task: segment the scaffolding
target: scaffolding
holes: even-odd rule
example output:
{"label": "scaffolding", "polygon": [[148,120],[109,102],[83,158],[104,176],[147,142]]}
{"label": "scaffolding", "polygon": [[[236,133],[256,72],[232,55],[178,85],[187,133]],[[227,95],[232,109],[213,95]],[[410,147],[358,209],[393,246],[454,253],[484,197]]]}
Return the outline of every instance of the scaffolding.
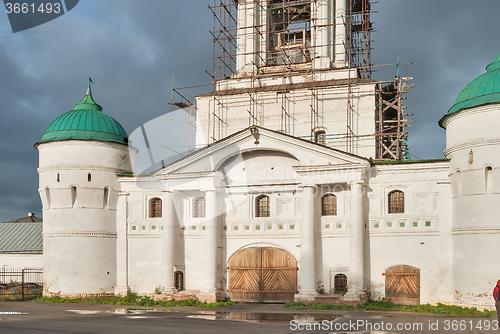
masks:
{"label": "scaffolding", "polygon": [[[337,140],[344,140],[347,152],[354,153],[354,142],[360,135],[355,133],[353,124],[356,111],[354,105],[354,86],[366,82],[376,84],[377,104],[375,114],[376,133],[370,135],[376,138],[376,159],[390,159],[399,160],[407,158],[406,142],[408,121],[404,118],[402,100],[409,87],[406,78],[398,78],[392,83],[371,80],[374,67],[371,60],[372,43],[371,34],[373,27],[371,20],[372,10],[371,0],[346,0],[346,11],[340,15],[332,10],[326,17],[318,15],[320,0],[215,0],[208,8],[213,15],[213,28],[210,32],[214,41],[212,70],[206,72],[211,76],[212,96],[206,130],[209,135],[209,144],[227,137],[227,116],[231,105],[222,83],[230,79],[240,79],[249,80],[249,86],[239,94],[247,97],[248,126],[263,125],[266,100],[259,92],[276,91],[280,105],[279,131],[290,134],[295,120],[293,112],[289,108],[291,91],[297,99],[296,88],[306,91],[310,101],[310,140],[326,144],[328,135],[322,130],[324,115],[320,104],[323,88],[332,83],[323,79],[324,67],[317,66],[315,60],[320,52],[328,49],[333,58],[337,58],[338,40],[334,37],[326,42],[318,38],[319,30],[328,29],[330,36],[339,29],[345,29],[345,38],[342,43],[345,51],[345,67],[349,77],[340,84],[347,89],[346,114],[346,133],[331,135]],[[260,79],[272,77],[282,84],[273,87],[262,87]],[[307,85],[298,85],[290,79],[299,75],[309,77]],[[244,74],[238,72],[241,63],[250,63],[240,59],[251,59],[251,68],[246,70]],[[241,43],[253,44],[255,48],[249,53],[240,48]],[[249,5],[252,11],[244,12]]]}

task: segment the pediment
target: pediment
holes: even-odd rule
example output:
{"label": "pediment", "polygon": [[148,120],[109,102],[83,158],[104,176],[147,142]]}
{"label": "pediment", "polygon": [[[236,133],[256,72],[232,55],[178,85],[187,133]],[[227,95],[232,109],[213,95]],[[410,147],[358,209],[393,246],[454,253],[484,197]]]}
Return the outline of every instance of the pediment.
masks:
{"label": "pediment", "polygon": [[348,153],[275,131],[259,127],[255,127],[258,132],[258,143],[248,128],[229,136],[222,140],[196,151],[189,155],[163,168],[152,174],[156,176],[176,174],[193,174],[200,173],[204,174],[218,171],[219,169],[227,160],[246,153],[262,151],[268,153],[270,151],[280,152],[288,155],[294,158],[297,162],[297,167],[299,168],[327,166],[331,168],[336,166],[340,168],[356,165],[361,166],[366,166],[369,164],[368,159],[352,154]]}

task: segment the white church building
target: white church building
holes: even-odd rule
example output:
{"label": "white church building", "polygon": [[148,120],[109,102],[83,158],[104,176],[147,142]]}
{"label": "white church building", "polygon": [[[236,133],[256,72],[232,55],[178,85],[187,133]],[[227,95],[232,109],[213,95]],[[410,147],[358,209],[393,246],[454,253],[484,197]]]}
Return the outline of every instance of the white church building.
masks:
{"label": "white church building", "polygon": [[[70,111],[53,121],[35,147],[39,150],[39,191],[43,206],[43,259],[45,295],[77,296],[106,293],[123,295],[127,290],[174,299],[186,294],[208,302],[223,299],[256,302],[313,301],[323,293],[338,292],[343,302],[361,302],[368,296],[376,300],[389,299],[397,303],[443,303],[492,307],[491,291],[500,276],[490,258],[500,252],[499,233],[500,153],[500,93],[500,56],[463,90],[449,111],[444,110],[439,125],[447,131],[447,142],[443,160],[406,160],[403,140],[396,155],[390,146],[384,150],[377,136],[379,83],[365,76],[353,65],[348,48],[349,28],[339,22],[352,11],[344,0],[291,1],[286,10],[279,1],[238,3],[236,71],[230,76],[216,81],[213,92],[196,97],[196,151],[147,175],[134,174],[134,157],[138,151],[118,122],[103,112],[92,96],[90,86],[85,98]],[[280,25],[272,20],[289,10],[301,22],[314,22],[294,32],[275,33],[272,27]],[[264,32],[247,31],[248,22],[270,22]]]}

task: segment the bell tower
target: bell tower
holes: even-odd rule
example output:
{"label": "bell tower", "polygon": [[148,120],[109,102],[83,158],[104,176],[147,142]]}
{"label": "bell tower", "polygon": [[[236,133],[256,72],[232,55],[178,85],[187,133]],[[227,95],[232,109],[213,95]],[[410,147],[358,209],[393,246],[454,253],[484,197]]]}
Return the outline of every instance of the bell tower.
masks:
{"label": "bell tower", "polygon": [[376,157],[375,127],[376,83],[371,78],[371,59],[370,32],[372,28],[370,19],[371,9],[370,0],[216,0],[212,9],[215,25],[211,32],[214,38],[213,79],[213,92],[197,96],[197,126],[196,145],[201,146],[213,143],[247,127],[257,125],[366,157]]}

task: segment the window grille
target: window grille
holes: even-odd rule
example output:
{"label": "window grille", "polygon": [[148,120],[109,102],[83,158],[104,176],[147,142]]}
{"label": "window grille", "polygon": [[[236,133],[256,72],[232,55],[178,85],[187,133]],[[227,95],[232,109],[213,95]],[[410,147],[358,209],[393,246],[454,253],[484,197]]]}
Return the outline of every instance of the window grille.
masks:
{"label": "window grille", "polygon": [[315,142],[322,145],[326,145],[326,132],[322,130],[320,131],[315,132]]}
{"label": "window grille", "polygon": [[193,218],[205,218],[205,198],[203,197],[199,197],[194,199],[194,205]]}
{"label": "window grille", "polygon": [[183,272],[179,271],[176,271],[174,274],[174,286],[177,291],[183,291],[184,289],[184,283],[183,276]]}
{"label": "window grille", "polygon": [[154,198],[150,200],[150,213],[149,217],[152,218],[161,218],[162,216],[162,200],[159,198]]}
{"label": "window grille", "polygon": [[344,274],[336,274],[334,278],[334,292],[337,293],[343,293],[347,292],[348,288],[347,281],[347,276]]}
{"label": "window grille", "polygon": [[270,217],[270,200],[268,196],[262,195],[256,198],[256,217]]}
{"label": "window grille", "polygon": [[335,195],[331,194],[328,194],[322,197],[322,215],[325,216],[333,216],[337,215],[337,199]]}
{"label": "window grille", "polygon": [[396,190],[391,192],[390,192],[388,196],[389,214],[404,213],[405,207],[404,193],[402,191]]}

